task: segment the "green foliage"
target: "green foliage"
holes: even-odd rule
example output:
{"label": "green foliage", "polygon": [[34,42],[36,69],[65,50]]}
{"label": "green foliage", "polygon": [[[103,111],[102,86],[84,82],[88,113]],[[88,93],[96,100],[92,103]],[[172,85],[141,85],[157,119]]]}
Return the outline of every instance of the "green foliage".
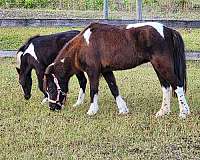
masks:
{"label": "green foliage", "polygon": [[48,0],[25,0],[25,2],[24,7],[27,8],[44,8],[48,7],[48,2],[49,4]]}
{"label": "green foliage", "polygon": [[102,10],[103,6],[103,1],[101,0],[94,0],[96,1],[92,0],[84,0],[85,3],[80,4],[84,6],[85,4],[85,9],[88,10]]}
{"label": "green foliage", "polygon": [[25,8],[33,8],[37,5],[34,5],[34,1],[32,0],[25,0]]}
{"label": "green foliage", "polygon": [[148,5],[150,5],[158,3],[158,0],[143,0],[143,4]]}

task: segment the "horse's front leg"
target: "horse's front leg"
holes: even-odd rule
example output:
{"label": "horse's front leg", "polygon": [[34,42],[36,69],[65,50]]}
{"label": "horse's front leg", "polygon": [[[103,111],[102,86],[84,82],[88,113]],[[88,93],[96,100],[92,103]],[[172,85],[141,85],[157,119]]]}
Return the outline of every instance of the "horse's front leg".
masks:
{"label": "horse's front leg", "polygon": [[46,103],[48,100],[48,96],[44,90],[43,85],[43,83],[44,71],[37,72],[36,70],[36,74],[38,79],[38,86],[40,90],[44,95],[44,98],[41,103],[42,104]]}
{"label": "horse's front leg", "polygon": [[115,99],[118,107],[119,113],[120,114],[125,114],[129,112],[129,110],[127,106],[125,101],[124,101],[119,93],[119,92],[116,82],[114,75],[112,71],[108,71],[110,72],[104,72],[103,75],[111,91],[111,92]]}
{"label": "horse's front leg", "polygon": [[100,76],[99,72],[91,72],[93,73],[88,73],[88,75],[90,83],[90,99],[91,97],[90,103],[91,101],[90,107],[87,113],[88,115],[92,115],[96,114],[99,109],[98,104],[98,94],[99,78],[100,77],[99,74]]}
{"label": "horse's front leg", "polygon": [[85,91],[87,82],[87,80],[84,74],[84,72],[79,72],[81,73],[76,74],[76,76],[79,82],[80,88],[78,97],[77,102],[72,106],[77,106],[83,103],[85,95]]}

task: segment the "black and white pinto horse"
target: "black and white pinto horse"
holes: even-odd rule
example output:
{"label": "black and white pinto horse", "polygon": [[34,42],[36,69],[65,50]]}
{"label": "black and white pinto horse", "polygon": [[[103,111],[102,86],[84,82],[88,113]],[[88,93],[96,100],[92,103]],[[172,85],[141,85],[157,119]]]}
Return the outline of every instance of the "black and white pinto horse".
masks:
{"label": "black and white pinto horse", "polygon": [[[16,68],[19,75],[19,83],[21,84],[25,99],[27,99],[28,100],[31,96],[31,92],[32,82],[31,73],[32,69],[35,69],[38,80],[38,84],[39,88],[43,93],[45,97],[43,101],[43,103],[48,100],[47,95],[43,88],[43,79],[45,70],[47,66],[53,62],[59,52],[66,43],[80,33],[81,32],[77,30],[73,30],[71,31],[63,32],[55,34],[40,36],[38,35],[30,38],[24,45],[20,47],[17,53],[17,66]],[[76,104],[74,105],[78,105],[82,103],[84,98],[86,85],[87,81],[85,77],[83,72],[80,72],[76,74],[80,85],[80,89],[78,99]]]}
{"label": "black and white pinto horse", "polygon": [[91,103],[87,114],[92,115],[96,114],[99,108],[98,105],[98,89],[100,76],[103,75],[116,101],[120,114],[125,114],[129,112],[129,110],[125,102],[119,93],[113,72],[112,71],[130,69],[147,62],[151,63],[157,75],[162,87],[163,97],[162,106],[156,115],[157,117],[169,114],[170,110],[170,86],[177,95],[179,103],[180,112],[179,116],[185,118],[190,113],[188,104],[185,98],[184,90],[186,90],[186,63],[185,58],[184,43],[181,36],[178,32],[159,23],[153,22],[148,22],[146,23],[130,24],[123,28],[105,24],[93,23],[88,26],[78,35],[64,46],[52,64],[48,66],[45,72],[44,83],[44,87],[52,101],[49,105],[51,107],[55,107],[58,105],[63,103],[64,96],[60,94],[61,92],[67,93],[68,89],[67,88],[69,80],[72,75],[83,71],[87,73],[90,83],[90,93]]}

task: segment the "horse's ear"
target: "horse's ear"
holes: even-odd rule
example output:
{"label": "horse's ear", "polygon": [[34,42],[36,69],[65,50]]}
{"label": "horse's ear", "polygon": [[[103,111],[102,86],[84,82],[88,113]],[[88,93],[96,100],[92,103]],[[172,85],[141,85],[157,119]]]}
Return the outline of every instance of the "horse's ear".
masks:
{"label": "horse's ear", "polygon": [[20,69],[16,67],[17,73],[20,74]]}

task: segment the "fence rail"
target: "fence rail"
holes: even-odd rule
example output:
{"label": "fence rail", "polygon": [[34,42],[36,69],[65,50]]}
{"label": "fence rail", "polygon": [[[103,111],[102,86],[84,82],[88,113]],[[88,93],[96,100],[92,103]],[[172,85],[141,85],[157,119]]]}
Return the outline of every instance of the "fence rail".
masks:
{"label": "fence rail", "polygon": [[[200,60],[200,52],[186,52],[186,60]],[[17,50],[16,52],[16,50],[6,51],[1,51],[0,49],[0,57],[15,57],[16,55]]]}
{"label": "fence rail", "polygon": [[[35,27],[40,26],[59,26],[78,27],[85,26],[91,23],[92,22],[98,22],[116,25],[123,25],[135,23],[140,22],[142,21],[134,20],[113,20],[95,19],[0,19],[0,26],[3,27],[24,27],[31,26]],[[154,21],[162,23],[167,26],[177,28],[200,28],[200,20],[198,21],[191,21],[173,20],[143,20],[142,22],[150,21]]]}

